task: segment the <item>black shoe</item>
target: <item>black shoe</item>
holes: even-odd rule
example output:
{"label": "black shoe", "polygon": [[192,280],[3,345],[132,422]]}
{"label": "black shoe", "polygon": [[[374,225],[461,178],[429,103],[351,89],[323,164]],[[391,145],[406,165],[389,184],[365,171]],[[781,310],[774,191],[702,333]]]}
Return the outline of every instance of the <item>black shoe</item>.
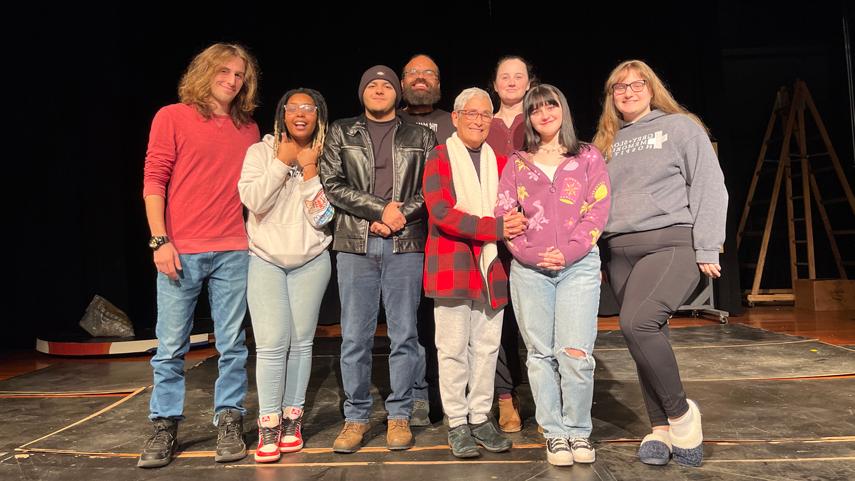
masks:
{"label": "black shoe", "polygon": [[485,422],[475,425],[470,425],[471,433],[476,442],[490,452],[498,453],[511,449],[512,445],[512,441],[500,433],[491,418]]}
{"label": "black shoe", "polygon": [[157,418],[153,420],[154,432],[147,440],[144,445],[137,466],[141,468],[153,468],[165,466],[170,463],[177,447],[177,435],[178,421],[173,419],[165,418]]}
{"label": "black shoe", "polygon": [[218,432],[217,445],[215,457],[215,462],[227,462],[236,461],[242,459],[246,456],[246,447],[244,439],[242,421],[242,415],[239,411],[232,409],[227,409],[220,412],[218,423]]}
{"label": "black shoe", "polygon": [[467,423],[456,427],[448,429],[448,442],[454,456],[460,458],[473,458],[481,455]]}

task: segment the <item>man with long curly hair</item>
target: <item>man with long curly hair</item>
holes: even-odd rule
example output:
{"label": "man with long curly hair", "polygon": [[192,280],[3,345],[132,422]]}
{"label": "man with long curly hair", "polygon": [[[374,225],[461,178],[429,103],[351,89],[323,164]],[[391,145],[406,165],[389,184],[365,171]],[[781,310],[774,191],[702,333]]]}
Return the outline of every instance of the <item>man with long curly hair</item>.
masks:
{"label": "man with long curly hair", "polygon": [[145,468],[165,466],[170,462],[177,446],[177,426],[183,415],[184,393],[184,357],[188,349],[195,305],[203,284],[207,280],[217,349],[219,353],[219,375],[215,385],[213,423],[219,429],[215,459],[219,462],[236,461],[246,455],[242,424],[247,386],[245,333],[242,327],[246,306],[248,244],[237,185],[246,150],[259,140],[259,129],[250,116],[256,107],[258,69],[254,58],[242,46],[218,43],[207,48],[194,58],[181,80],[179,87],[180,102],[163,107],[153,118],[144,170],[144,195],[147,218],[152,237],[149,242],[157,270],[157,352],[151,361],[154,377],[149,416],[153,423],[153,432],[143,447],[137,466]]}

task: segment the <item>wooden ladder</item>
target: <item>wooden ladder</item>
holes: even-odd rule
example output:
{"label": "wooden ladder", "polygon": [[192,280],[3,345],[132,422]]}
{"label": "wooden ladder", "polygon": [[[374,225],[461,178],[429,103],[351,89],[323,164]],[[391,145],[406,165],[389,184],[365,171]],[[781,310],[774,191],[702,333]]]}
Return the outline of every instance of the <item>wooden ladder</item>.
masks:
{"label": "wooden ladder", "polygon": [[[799,268],[807,267],[807,279],[816,279],[815,248],[813,228],[812,195],[830,245],[839,278],[847,279],[846,266],[854,263],[843,261],[836,237],[855,235],[855,229],[833,231],[826,209],[828,205],[847,202],[855,218],[855,198],[806,84],[797,79],[791,99],[785,86],[779,89],[776,96],[775,105],[766,130],[740,221],[737,234],[737,250],[747,236],[762,236],[756,263],[742,265],[755,270],[751,289],[746,292],[746,299],[749,305],[760,302],[793,302],[795,298],[795,283],[800,277]],[[787,223],[789,246],[789,260],[791,289],[760,289],[777,205],[782,183],[786,191]],[[843,191],[843,197],[824,199],[817,183],[816,174],[834,171]],[[825,146],[826,152],[808,153],[805,118],[806,109],[811,115]],[[770,165],[777,165],[770,200],[754,200],[758,184]],[[746,230],[751,206],[769,202],[763,230]],[[820,158],[830,158],[830,165],[816,168],[810,164]],[[806,245],[806,261],[799,261],[798,244]],[[801,180],[801,195],[794,195],[793,177]],[[796,239],[796,223],[803,223],[804,239]],[[779,147],[780,154],[777,160],[768,156]],[[794,139],[799,152],[791,154],[791,143]],[[799,199],[801,215],[797,218],[795,212]],[[793,173],[793,162],[798,163],[799,172]],[[779,138],[772,138],[777,129],[783,135]],[[854,245],[852,241],[843,245]]]}

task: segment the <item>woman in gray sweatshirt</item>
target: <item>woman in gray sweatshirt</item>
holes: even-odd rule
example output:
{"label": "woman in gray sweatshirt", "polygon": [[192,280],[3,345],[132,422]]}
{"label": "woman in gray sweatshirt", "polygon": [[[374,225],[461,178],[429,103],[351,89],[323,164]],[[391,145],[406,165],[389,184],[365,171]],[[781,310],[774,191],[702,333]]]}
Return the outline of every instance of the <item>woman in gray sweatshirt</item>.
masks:
{"label": "woman in gray sweatshirt", "polygon": [[594,143],[605,154],[613,192],[611,211],[604,233],[611,256],[608,268],[610,281],[621,307],[620,326],[638,370],[639,379],[652,430],[643,440],[638,452],[641,462],[663,466],[672,458],[681,465],[699,466],[703,459],[701,417],[697,405],[686,397],[668,335],[668,320],[673,312],[685,302],[700,280],[699,272],[713,278],[720,276],[719,251],[725,239],[725,225],[728,196],[721,171],[706,128],[700,120],[677,103],[651,68],[641,60],[630,60],[621,63],[612,71],[605,85],[603,109]]}

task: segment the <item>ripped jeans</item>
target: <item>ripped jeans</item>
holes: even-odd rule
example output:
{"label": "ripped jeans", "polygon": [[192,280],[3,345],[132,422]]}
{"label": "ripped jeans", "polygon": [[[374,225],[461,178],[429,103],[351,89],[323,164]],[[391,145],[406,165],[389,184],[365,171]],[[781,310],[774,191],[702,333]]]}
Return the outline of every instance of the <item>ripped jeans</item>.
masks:
{"label": "ripped jeans", "polygon": [[595,362],[592,354],[597,334],[597,315],[600,292],[600,262],[599,249],[595,246],[586,256],[561,271],[548,271],[525,266],[514,260],[511,265],[510,286],[513,304],[519,327],[528,352],[526,362],[529,380],[536,406],[536,420],[543,429],[545,438],[588,438],[592,430],[591,410],[593,395],[593,379]]}

